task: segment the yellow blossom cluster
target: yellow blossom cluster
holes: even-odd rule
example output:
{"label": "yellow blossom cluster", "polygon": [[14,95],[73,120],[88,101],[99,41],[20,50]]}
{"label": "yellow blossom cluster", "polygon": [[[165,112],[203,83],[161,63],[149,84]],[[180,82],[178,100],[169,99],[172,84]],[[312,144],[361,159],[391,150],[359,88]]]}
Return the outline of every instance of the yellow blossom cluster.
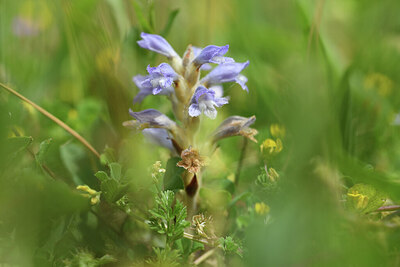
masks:
{"label": "yellow blossom cluster", "polygon": [[254,208],[256,213],[260,215],[264,215],[268,213],[269,213],[270,209],[270,207],[263,202],[259,202],[255,204]]}
{"label": "yellow blossom cluster", "polygon": [[92,205],[94,205],[100,202],[100,196],[101,192],[98,192],[90,188],[89,186],[85,185],[80,185],[75,188],[78,190],[80,190],[86,193],[80,194],[85,197],[90,198],[90,201]]}

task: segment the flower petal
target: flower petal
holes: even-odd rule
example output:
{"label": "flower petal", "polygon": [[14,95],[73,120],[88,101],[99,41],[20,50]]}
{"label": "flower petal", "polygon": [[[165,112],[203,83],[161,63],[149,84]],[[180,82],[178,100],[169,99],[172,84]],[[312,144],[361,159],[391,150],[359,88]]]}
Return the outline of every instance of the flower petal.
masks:
{"label": "flower petal", "polygon": [[153,89],[152,92],[153,95],[160,94],[168,95],[174,92],[173,85],[174,81],[178,79],[178,76],[169,64],[163,63],[156,67],[151,67],[148,64],[147,70],[149,75],[142,79],[141,86],[146,88],[150,87]]}
{"label": "flower petal", "polygon": [[238,83],[242,88],[244,90],[248,92],[249,92],[248,88],[246,84],[248,80],[246,76],[239,74],[235,79],[236,83]]}
{"label": "flower petal", "polygon": [[[223,56],[225,54],[226,54],[229,48],[229,45],[221,46],[210,45],[201,50],[201,52],[196,57],[193,62],[197,65],[199,66],[206,63],[214,63],[219,64],[224,62],[225,60]],[[229,62],[232,59],[228,59]]]}
{"label": "flower petal", "polygon": [[212,119],[215,119],[217,112],[215,107],[220,107],[223,105],[228,103],[228,99],[223,97],[216,97],[216,93],[212,89],[208,89],[203,86],[199,86],[196,90],[192,97],[191,102],[189,109],[189,115],[193,117],[197,117],[203,112],[204,114]]}
{"label": "flower petal", "polygon": [[177,124],[168,117],[162,113],[157,110],[153,109],[148,109],[138,112],[134,112],[131,110],[129,111],[130,115],[136,119],[140,124],[141,129],[142,128],[164,128],[170,130],[172,130],[176,125]]}
{"label": "flower petal", "polygon": [[236,81],[237,76],[239,75],[242,70],[246,68],[249,64],[249,61],[247,61],[243,63],[231,63],[221,64],[219,65],[215,68],[202,79],[201,82],[202,83],[206,85],[212,85],[219,84],[227,82],[231,82]]}
{"label": "flower petal", "polygon": [[189,107],[189,115],[192,117],[196,117],[201,115],[201,111],[198,104],[191,104]]}
{"label": "flower petal", "polygon": [[137,42],[140,47],[159,53],[169,58],[174,57],[179,57],[175,51],[167,41],[162,37],[158,35],[145,33],[142,32],[141,35],[142,40],[140,40]]}

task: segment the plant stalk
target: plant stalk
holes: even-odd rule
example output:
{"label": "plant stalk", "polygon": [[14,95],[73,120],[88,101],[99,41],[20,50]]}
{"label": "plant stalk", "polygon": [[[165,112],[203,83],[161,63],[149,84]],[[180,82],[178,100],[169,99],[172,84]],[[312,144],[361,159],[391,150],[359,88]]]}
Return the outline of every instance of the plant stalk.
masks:
{"label": "plant stalk", "polygon": [[97,151],[93,146],[89,144],[89,142],[78,133],[62,121],[41,107],[35,103],[14,90],[8,86],[0,82],[0,86],[4,88],[6,90],[32,106],[37,110],[61,127],[73,136],[91,151],[96,157],[100,158],[100,154]]}

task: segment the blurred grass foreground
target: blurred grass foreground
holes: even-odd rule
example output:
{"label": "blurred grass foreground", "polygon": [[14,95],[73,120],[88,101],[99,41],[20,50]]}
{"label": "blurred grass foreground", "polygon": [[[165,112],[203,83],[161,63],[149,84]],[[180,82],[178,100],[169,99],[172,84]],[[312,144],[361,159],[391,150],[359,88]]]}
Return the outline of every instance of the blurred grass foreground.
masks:
{"label": "blurred grass foreground", "polygon": [[[400,266],[400,0],[283,0],[279,1],[195,0],[0,0],[0,266],[367,266]],[[157,66],[166,59],[137,46],[141,32],[162,35],[181,56],[189,43],[197,47],[230,45],[228,56],[239,62],[251,61],[245,72],[249,94],[233,83],[224,84],[225,95],[230,95],[229,104],[219,108],[217,120],[201,117],[201,129],[215,129],[224,119],[234,115],[258,118],[251,127],[258,130],[254,143],[241,136],[219,141],[207,163],[197,197],[198,206],[194,215],[185,206],[181,167],[176,166],[181,157],[146,140],[141,133],[122,127],[123,122],[132,119],[128,112],[154,108],[174,119],[167,97],[148,97],[141,103],[131,103],[139,90],[132,81],[134,74],[146,75],[146,65]],[[29,103],[19,99],[5,88],[11,88],[50,113],[82,137],[81,141]],[[93,146],[92,151],[82,144],[83,139]],[[209,131],[200,132],[199,137],[206,137]]]}

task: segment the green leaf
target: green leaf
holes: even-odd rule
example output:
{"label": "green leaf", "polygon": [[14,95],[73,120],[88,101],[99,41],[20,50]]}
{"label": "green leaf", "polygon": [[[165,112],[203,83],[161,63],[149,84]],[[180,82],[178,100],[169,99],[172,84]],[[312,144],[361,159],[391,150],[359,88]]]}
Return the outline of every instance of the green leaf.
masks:
{"label": "green leaf", "polygon": [[190,239],[183,238],[176,241],[175,244],[179,250],[181,255],[182,255],[185,260],[193,253],[199,250],[204,250],[204,244],[203,244],[199,242],[190,240]]}
{"label": "green leaf", "polygon": [[149,210],[150,215],[149,223],[149,227],[154,230],[161,234],[166,234],[166,246],[172,247],[175,241],[183,237],[184,229],[191,225],[186,219],[187,214],[186,207],[178,199],[174,206],[173,204],[175,197],[173,192],[168,190],[162,192],[156,196],[155,201],[156,205],[153,209]]}
{"label": "green leaf", "polygon": [[176,191],[180,189],[183,189],[184,187],[182,179],[182,174],[185,170],[182,168],[177,166],[177,164],[180,160],[181,159],[177,157],[173,157],[168,160],[166,168],[166,172],[165,172],[163,181],[164,185],[164,190],[169,190]]}
{"label": "green leaf", "polygon": [[383,205],[386,199],[385,195],[374,187],[370,185],[366,184],[359,183],[348,189],[347,195],[347,199],[346,204],[349,209],[355,211],[362,213],[367,213],[373,211],[377,209]]}
{"label": "green leaf", "polygon": [[120,180],[121,176],[121,165],[118,163],[114,162],[109,164],[110,169],[110,173],[111,177],[112,178],[118,181]]}
{"label": "green leaf", "polygon": [[108,179],[110,180],[103,181],[101,184],[101,189],[102,193],[105,198],[107,202],[112,203],[118,200],[122,197],[121,191],[117,181],[112,179]]}
{"label": "green leaf", "polygon": [[36,161],[39,166],[43,165],[44,157],[46,153],[47,153],[52,142],[52,138],[48,138],[50,139],[47,139],[40,143],[39,149],[35,156]]}
{"label": "green leaf", "polygon": [[154,33],[154,31],[150,25],[148,21],[144,16],[143,14],[144,12],[143,8],[139,3],[138,1],[134,0],[132,2],[136,16],[143,30],[144,31],[150,33]]}
{"label": "green leaf", "polygon": [[223,250],[226,253],[234,253],[240,255],[238,256],[242,256],[240,245],[236,242],[235,241],[231,236],[226,236],[228,237],[221,237],[218,241],[219,245]]}
{"label": "green leaf", "polygon": [[114,17],[118,26],[118,28],[120,35],[121,39],[125,36],[128,31],[128,29],[130,24],[128,15],[129,13],[125,11],[126,7],[125,5],[125,1],[113,0],[107,0],[114,14]]}
{"label": "green leaf", "polygon": [[166,24],[164,28],[161,32],[161,35],[166,36],[168,35],[170,31],[174,21],[179,12],[179,9],[175,9],[170,12],[170,13]]}
{"label": "green leaf", "polygon": [[99,180],[103,182],[110,179],[110,178],[106,172],[102,171],[98,171],[95,175]]}
{"label": "green leaf", "polygon": [[85,156],[85,152],[82,147],[76,144],[72,143],[67,143],[61,146],[60,147],[60,152],[61,158],[65,166],[70,173],[72,177],[74,182],[76,185],[83,184],[85,184],[84,183],[79,176],[80,167],[79,163],[83,160]]}

